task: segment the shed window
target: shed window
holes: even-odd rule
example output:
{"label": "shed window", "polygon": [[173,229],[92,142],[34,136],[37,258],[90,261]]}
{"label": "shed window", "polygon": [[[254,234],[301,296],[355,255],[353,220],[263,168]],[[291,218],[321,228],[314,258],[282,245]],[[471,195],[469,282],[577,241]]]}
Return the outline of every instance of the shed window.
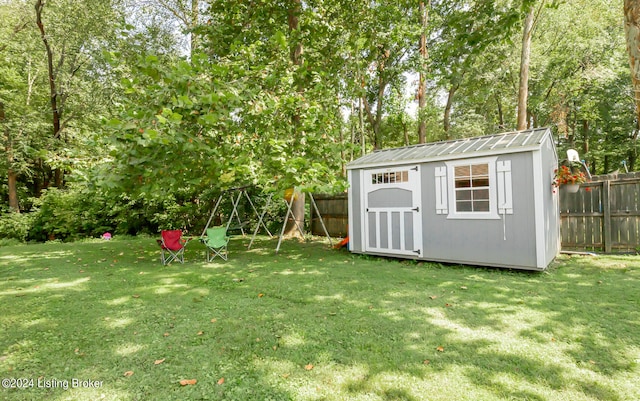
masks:
{"label": "shed window", "polygon": [[490,206],[489,189],[490,191],[489,166],[487,163],[478,164],[462,165],[454,167],[455,181],[456,212],[489,212]]}
{"label": "shed window", "polygon": [[408,170],[402,170],[404,171],[384,172],[385,173],[380,172],[371,174],[372,180],[372,184],[389,184],[407,182],[409,181],[409,174]]}

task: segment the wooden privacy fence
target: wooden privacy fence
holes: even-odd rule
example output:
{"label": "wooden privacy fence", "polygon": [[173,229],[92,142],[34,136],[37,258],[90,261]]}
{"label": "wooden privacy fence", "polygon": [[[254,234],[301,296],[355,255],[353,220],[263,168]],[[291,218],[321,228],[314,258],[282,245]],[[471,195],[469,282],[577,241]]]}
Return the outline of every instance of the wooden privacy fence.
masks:
{"label": "wooden privacy fence", "polygon": [[[577,193],[569,193],[560,189],[560,225],[562,249],[569,250],[611,252],[627,252],[640,250],[640,172],[616,175],[594,176],[591,182],[583,184]],[[314,195],[319,210],[331,236],[342,237],[347,236],[348,214],[347,194],[337,195]],[[317,216],[312,215],[311,229],[314,235],[325,235]]]}
{"label": "wooden privacy fence", "polygon": [[640,248],[640,173],[630,173],[617,175],[594,176],[591,182],[583,184],[577,193],[568,193],[560,189],[560,200],[561,232],[562,248],[566,250],[590,250],[608,252],[620,252],[635,251]]}
{"label": "wooden privacy fence", "polygon": [[[315,194],[313,195],[324,223],[330,236],[335,237],[346,237],[348,233],[348,202],[347,193],[343,194],[333,195]],[[311,230],[313,235],[325,235],[324,231],[314,209],[311,207]]]}

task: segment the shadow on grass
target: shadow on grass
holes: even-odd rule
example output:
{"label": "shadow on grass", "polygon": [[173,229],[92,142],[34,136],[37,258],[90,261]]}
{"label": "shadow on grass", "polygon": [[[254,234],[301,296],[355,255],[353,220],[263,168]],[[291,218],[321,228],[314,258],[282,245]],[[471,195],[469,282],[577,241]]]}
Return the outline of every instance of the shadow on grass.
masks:
{"label": "shadow on grass", "polygon": [[[187,248],[185,264],[161,265],[153,238],[120,241],[11,247],[9,254],[0,248],[0,300],[7,311],[0,319],[0,372],[7,377],[79,378],[103,381],[101,388],[2,390],[7,399],[148,399],[335,400],[342,399],[429,400],[573,399],[632,400],[639,388],[631,379],[638,374],[640,319],[636,289],[638,269],[636,260],[622,258],[604,266],[588,258],[563,258],[547,273],[530,273],[361,257],[328,249],[324,244],[285,242],[279,254],[275,256],[275,242],[261,238],[251,251],[244,250],[248,239],[234,238],[230,245],[230,261],[204,262],[204,248],[193,242]],[[197,385],[180,387],[179,380],[197,378]]]}

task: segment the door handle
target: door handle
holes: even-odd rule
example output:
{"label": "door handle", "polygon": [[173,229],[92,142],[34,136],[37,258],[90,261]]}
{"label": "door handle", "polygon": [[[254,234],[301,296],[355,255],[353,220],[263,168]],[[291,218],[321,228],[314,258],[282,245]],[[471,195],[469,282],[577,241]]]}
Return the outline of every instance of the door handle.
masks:
{"label": "door handle", "polygon": [[419,207],[414,207],[416,208],[411,209],[412,211],[419,212]]}

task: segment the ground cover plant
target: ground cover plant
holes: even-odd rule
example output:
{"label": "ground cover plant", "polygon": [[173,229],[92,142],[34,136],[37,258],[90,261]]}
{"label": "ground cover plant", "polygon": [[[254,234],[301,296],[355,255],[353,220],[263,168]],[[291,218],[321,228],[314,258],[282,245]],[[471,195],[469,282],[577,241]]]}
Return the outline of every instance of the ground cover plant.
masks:
{"label": "ground cover plant", "polygon": [[325,243],[286,241],[276,256],[274,241],[263,237],[247,252],[248,238],[232,238],[229,261],[204,262],[204,248],[195,241],[188,245],[185,264],[160,265],[158,248],[152,237],[116,238],[109,241],[0,246],[0,378],[4,378],[0,396],[4,400],[412,400],[640,400],[640,306],[639,297],[640,261],[637,256],[562,256],[545,273],[537,273],[417,262],[359,256],[330,249]]}

